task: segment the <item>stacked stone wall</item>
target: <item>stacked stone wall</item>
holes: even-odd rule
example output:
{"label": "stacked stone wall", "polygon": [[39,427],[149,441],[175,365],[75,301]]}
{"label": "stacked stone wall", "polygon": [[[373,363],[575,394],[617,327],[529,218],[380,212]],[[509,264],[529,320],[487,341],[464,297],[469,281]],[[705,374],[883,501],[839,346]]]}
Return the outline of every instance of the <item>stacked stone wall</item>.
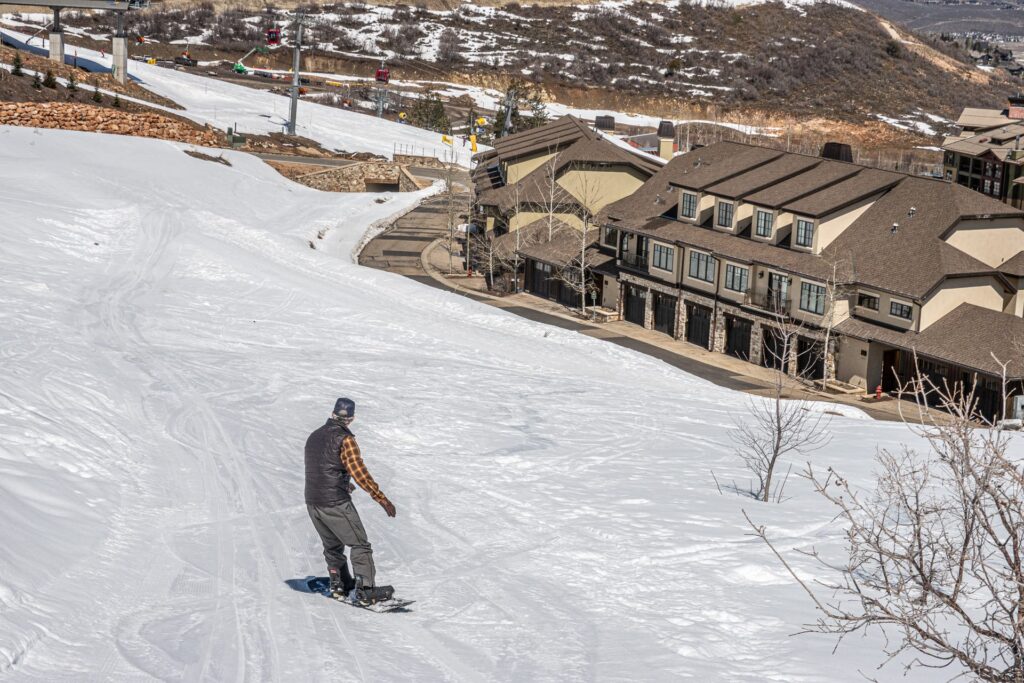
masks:
{"label": "stacked stone wall", "polygon": [[9,102],[0,104],[0,125],[7,125],[128,135],[169,140],[211,147],[222,146],[222,138],[212,131],[196,127],[192,124],[155,113],[122,111],[117,109],[98,107],[81,103],[45,102]]}

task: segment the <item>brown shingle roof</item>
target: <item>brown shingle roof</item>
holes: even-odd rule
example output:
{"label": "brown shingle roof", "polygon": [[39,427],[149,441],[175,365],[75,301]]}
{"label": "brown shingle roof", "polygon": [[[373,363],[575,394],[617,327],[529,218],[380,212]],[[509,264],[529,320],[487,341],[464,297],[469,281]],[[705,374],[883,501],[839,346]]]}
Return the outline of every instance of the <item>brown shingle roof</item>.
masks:
{"label": "brown shingle roof", "polygon": [[916,352],[921,355],[993,375],[1001,375],[1001,368],[992,355],[1002,361],[1011,361],[1008,372],[1011,378],[1024,378],[1024,364],[1019,359],[1018,345],[1024,342],[1024,320],[1013,315],[965,303],[959,306],[920,333],[895,331],[857,318],[851,318],[840,323],[835,328],[838,333],[863,339],[871,339]]}
{"label": "brown shingle roof", "polygon": [[706,192],[721,197],[733,199],[742,199],[748,195],[772,186],[810,169],[822,163],[822,158],[793,154],[785,154],[771,162],[734,176],[722,182],[707,187]]}
{"label": "brown shingle roof", "polygon": [[581,139],[593,139],[598,136],[582,122],[571,115],[567,115],[541,126],[500,138],[494,143],[494,150],[503,162],[517,157],[567,146]]}
{"label": "brown shingle roof", "polygon": [[731,142],[721,142],[710,146],[694,150],[674,158],[663,168],[664,180],[680,187],[698,191],[702,191],[708,187],[780,157],[784,154],[777,150]]}
{"label": "brown shingle roof", "polygon": [[[551,240],[543,239],[518,250],[524,257],[537,260],[557,266],[564,266],[579,256],[581,244],[581,231],[567,226],[562,230],[558,231]],[[613,257],[600,253],[596,247],[599,235],[599,231],[595,229],[588,232],[586,236],[587,246],[587,260],[590,266],[595,266],[598,262],[602,263]],[[529,224],[534,227],[540,221]],[[546,231],[546,224],[541,228]]]}
{"label": "brown shingle roof", "polygon": [[[942,236],[960,220],[990,210],[1001,212],[1008,209],[1020,215],[1024,213],[965,188],[940,181],[913,177],[903,177],[902,181],[878,200],[866,211],[824,251],[825,259],[851,260],[855,279],[862,283],[916,299],[922,299],[943,277],[993,272],[992,268],[943,241]],[[900,226],[893,232],[895,222]]]}
{"label": "brown shingle roof", "polygon": [[1003,262],[998,268],[999,271],[1005,274],[1017,277],[1024,277],[1024,251],[1022,251]]}
{"label": "brown shingle roof", "polygon": [[729,142],[722,142],[674,157],[633,194],[609,205],[602,211],[602,217],[622,222],[624,226],[638,227],[672,209],[678,201],[679,186],[698,191],[706,187],[723,181],[779,157],[782,153],[774,150]]}
{"label": "brown shingle roof", "polygon": [[1024,138],[1024,125],[1017,123],[1012,123],[968,137],[947,140],[943,149],[973,156],[981,156],[989,152],[998,159],[1019,165],[1024,163],[1024,156],[1017,159],[1012,158],[1014,150],[1018,148],[1018,138]]}
{"label": "brown shingle roof", "polygon": [[860,173],[813,193],[783,205],[782,209],[794,213],[814,217],[824,216],[893,187],[906,176],[898,173],[863,167]]}
{"label": "brown shingle roof", "polygon": [[853,164],[824,159],[820,164],[805,172],[744,197],[745,201],[767,207],[776,208],[814,193],[860,172],[863,168]]}

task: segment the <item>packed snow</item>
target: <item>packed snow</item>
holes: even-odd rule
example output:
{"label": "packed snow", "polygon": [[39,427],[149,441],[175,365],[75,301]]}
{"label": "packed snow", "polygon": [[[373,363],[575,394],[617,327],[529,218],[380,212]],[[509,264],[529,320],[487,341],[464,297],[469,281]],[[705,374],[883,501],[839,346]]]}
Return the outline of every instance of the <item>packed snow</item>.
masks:
{"label": "packed snow", "polygon": [[[225,151],[230,167],[187,156],[176,142],[0,126],[0,189],[4,234],[0,260],[0,500],[0,675],[10,680],[455,680],[860,681],[881,662],[879,633],[845,640],[791,635],[815,617],[812,606],[759,541],[747,535],[741,508],[766,525],[783,548],[818,546],[830,557],[841,556],[843,533],[804,480],[791,478],[784,505],[764,505],[716,488],[711,471],[723,482],[746,481],[728,436],[751,400],[632,351],[562,329],[547,327],[402,277],[354,265],[350,253],[370,227],[414,205],[420,196],[325,194],[291,183],[251,156]],[[361,492],[355,499],[374,546],[379,578],[416,602],[412,614],[378,616],[290,588],[324,571],[321,549],[303,504],[303,442],[342,394],[357,401],[356,431],[368,466],[399,511],[391,520]],[[876,448],[910,440],[909,430],[852,412],[832,419],[832,443],[812,459],[867,485]],[[814,579],[816,566],[793,554],[798,572]],[[915,672],[907,680],[933,680],[931,672]],[[894,679],[904,658],[884,669]],[[351,134],[377,135],[371,126]]]}

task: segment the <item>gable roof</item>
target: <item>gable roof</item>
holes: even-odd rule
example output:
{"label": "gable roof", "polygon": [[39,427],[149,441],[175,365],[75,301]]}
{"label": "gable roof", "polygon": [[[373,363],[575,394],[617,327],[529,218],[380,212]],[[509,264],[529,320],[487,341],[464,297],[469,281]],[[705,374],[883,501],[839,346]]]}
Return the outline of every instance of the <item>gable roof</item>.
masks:
{"label": "gable roof", "polygon": [[973,135],[957,138],[947,139],[942,148],[946,150],[972,156],[981,156],[989,152],[996,160],[1019,164],[1024,163],[1024,153],[1017,158],[1014,152],[1019,148],[1024,149],[1024,123],[1015,123],[1011,122]]}
{"label": "gable roof", "polygon": [[[661,169],[659,165],[621,148],[602,138],[581,138],[555,156],[553,169],[556,176],[568,166],[573,164],[592,163],[629,166],[649,177]],[[478,192],[478,203],[485,206],[496,206],[504,212],[516,209],[517,199],[519,204],[545,204],[549,202],[551,164],[544,163],[513,184]],[[563,203],[568,205],[579,204],[578,200],[567,190],[559,186],[559,194]]]}
{"label": "gable roof", "polygon": [[581,139],[595,139],[598,135],[573,115],[566,115],[556,120],[538,127],[509,135],[498,139],[493,145],[493,149],[501,161],[508,161],[515,158],[549,150],[554,151],[558,148],[570,145]]}
{"label": "gable roof", "polygon": [[[944,241],[942,236],[960,220],[974,216],[980,211],[1008,209],[1006,205],[961,186],[924,178],[905,177],[853,222],[822,254],[827,259],[851,260],[856,280],[912,299],[923,299],[944,277],[994,273],[993,268]],[[1024,216],[1024,211],[1009,209],[1018,215]]]}
{"label": "gable roof", "polygon": [[1002,370],[991,354],[1003,362],[1010,361],[1007,371],[1010,378],[1024,378],[1024,366],[1019,360],[1018,344],[1024,343],[1024,320],[1015,316],[964,302],[921,332],[898,331],[857,318],[850,318],[836,325],[835,330],[841,334],[862,339],[872,339],[894,346],[915,351],[920,355],[951,363],[973,370],[999,376]]}

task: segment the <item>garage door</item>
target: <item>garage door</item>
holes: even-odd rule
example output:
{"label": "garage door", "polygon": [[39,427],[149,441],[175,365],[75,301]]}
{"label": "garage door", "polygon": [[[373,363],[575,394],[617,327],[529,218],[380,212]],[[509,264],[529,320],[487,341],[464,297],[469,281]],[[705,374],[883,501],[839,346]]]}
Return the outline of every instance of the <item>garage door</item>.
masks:
{"label": "garage door", "polygon": [[691,303],[687,303],[687,320],[686,337],[687,341],[705,348],[709,348],[710,334],[710,328],[712,312],[710,308],[696,304]]}
{"label": "garage door", "polygon": [[750,354],[750,342],[752,327],[752,322],[749,320],[732,316],[725,316],[726,338],[726,353],[745,360],[749,360]]}

